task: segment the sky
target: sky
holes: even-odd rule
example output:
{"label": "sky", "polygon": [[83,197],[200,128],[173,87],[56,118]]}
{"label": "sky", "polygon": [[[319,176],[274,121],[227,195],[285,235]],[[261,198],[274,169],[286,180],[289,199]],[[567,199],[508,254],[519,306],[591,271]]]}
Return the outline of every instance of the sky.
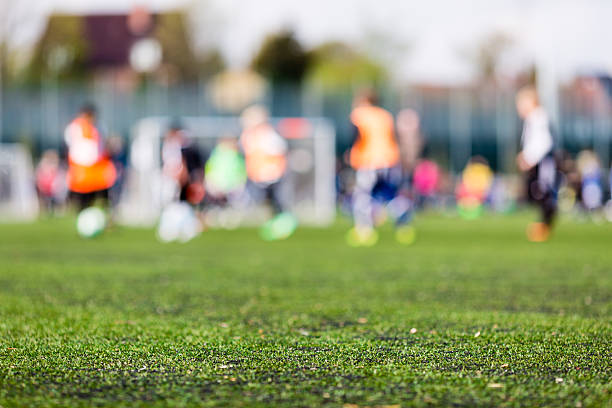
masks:
{"label": "sky", "polygon": [[460,83],[470,81],[475,74],[474,63],[468,58],[489,35],[500,32],[513,39],[514,45],[504,56],[504,69],[511,73],[535,62],[562,80],[580,72],[612,72],[612,55],[609,51],[609,42],[612,37],[612,1],[605,0],[316,0],[21,0],[0,0],[0,7],[10,4],[20,4],[25,17],[15,41],[21,44],[30,44],[44,27],[45,17],[53,11],[80,13],[126,12],[133,6],[145,4],[153,10],[188,7],[196,43],[200,49],[216,43],[232,67],[245,67],[267,34],[285,28],[293,28],[300,40],[309,47],[331,40],[341,40],[355,44],[387,62],[397,77],[405,81],[440,83]]}

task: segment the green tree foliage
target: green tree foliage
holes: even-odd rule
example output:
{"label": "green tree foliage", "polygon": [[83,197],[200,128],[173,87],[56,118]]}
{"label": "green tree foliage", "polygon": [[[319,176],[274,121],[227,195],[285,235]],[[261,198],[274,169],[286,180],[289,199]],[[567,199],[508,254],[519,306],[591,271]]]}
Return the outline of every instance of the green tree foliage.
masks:
{"label": "green tree foliage", "polygon": [[163,52],[163,63],[168,65],[175,74],[179,80],[193,80],[198,78],[202,75],[207,77],[219,72],[224,69],[224,63],[220,54],[216,51],[212,51],[200,58],[193,51],[190,43],[185,19],[183,13],[167,13],[159,15],[154,35],[161,45]]}
{"label": "green tree foliage", "polygon": [[502,56],[513,43],[513,39],[501,32],[496,32],[480,43],[476,49],[471,55],[471,57],[478,71],[481,80],[486,81],[494,81],[496,77],[499,63]]}
{"label": "green tree foliage", "polygon": [[360,53],[346,44],[339,42],[331,42],[321,45],[312,51],[312,62],[308,74],[308,80],[328,88],[351,87],[358,85],[369,85],[379,83],[387,78],[387,72],[380,64],[366,55]]}
{"label": "green tree foliage", "polygon": [[300,83],[302,82],[309,67],[310,60],[310,56],[298,41],[292,31],[284,31],[267,37],[264,41],[261,48],[252,61],[251,66],[254,70],[275,83]]}
{"label": "green tree foliage", "polygon": [[65,15],[55,15],[50,18],[45,32],[36,46],[30,63],[26,73],[26,80],[38,81],[46,77],[53,76],[72,79],[85,77],[87,73],[87,67],[88,45],[84,35],[83,21],[81,17]]}
{"label": "green tree foliage", "polygon": [[21,47],[16,47],[13,43],[13,39],[18,37],[20,33],[27,30],[31,10],[28,7],[25,1],[21,2],[15,1],[3,1],[0,6],[0,93],[2,86],[11,83],[17,76],[17,74],[23,74],[23,70],[19,65],[25,53]]}
{"label": "green tree foliage", "polygon": [[218,49],[214,49],[209,51],[203,55],[199,58],[200,64],[200,76],[204,78],[210,78],[219,73],[223,72],[226,67],[225,61],[222,55]]}

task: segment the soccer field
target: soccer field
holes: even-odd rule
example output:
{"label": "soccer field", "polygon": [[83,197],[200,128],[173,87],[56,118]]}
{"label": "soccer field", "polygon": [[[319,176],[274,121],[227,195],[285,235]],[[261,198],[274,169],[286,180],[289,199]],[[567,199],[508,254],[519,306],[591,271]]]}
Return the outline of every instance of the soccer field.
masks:
{"label": "soccer field", "polygon": [[531,216],[487,217],[472,222],[432,215],[422,216],[417,219],[418,243],[408,248],[394,243],[391,229],[382,230],[380,243],[372,248],[350,249],[343,240],[349,223],[340,222],[330,229],[299,229],[289,241],[270,243],[259,241],[256,230],[208,231],[188,244],[158,244],[152,231],[117,228],[94,240],[81,240],[75,235],[73,219],[48,220],[29,225],[0,225],[0,406],[259,406],[417,406],[440,405],[471,406],[612,406],[612,224],[562,222],[550,243],[530,244],[524,238],[524,228]]}

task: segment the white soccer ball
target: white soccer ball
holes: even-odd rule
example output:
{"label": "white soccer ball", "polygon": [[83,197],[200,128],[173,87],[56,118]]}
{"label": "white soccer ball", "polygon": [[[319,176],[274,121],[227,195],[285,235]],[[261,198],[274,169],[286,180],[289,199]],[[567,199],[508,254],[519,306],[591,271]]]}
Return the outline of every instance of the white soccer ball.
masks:
{"label": "white soccer ball", "polygon": [[100,234],[106,228],[106,215],[104,211],[97,207],[88,207],[80,212],[77,218],[77,231],[80,236],[84,238],[91,238]]}
{"label": "white soccer ball", "polygon": [[170,242],[175,241],[186,242],[196,237],[201,231],[201,224],[194,211],[189,204],[182,202],[174,202],[165,207],[160,217],[157,233],[158,238],[163,242]]}

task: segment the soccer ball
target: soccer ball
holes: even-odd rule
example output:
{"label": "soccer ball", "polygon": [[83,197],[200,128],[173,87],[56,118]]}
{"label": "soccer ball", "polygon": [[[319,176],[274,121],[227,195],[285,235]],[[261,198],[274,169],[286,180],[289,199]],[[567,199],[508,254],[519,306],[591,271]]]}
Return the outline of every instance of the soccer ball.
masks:
{"label": "soccer ball", "polygon": [[77,218],[77,223],[76,225],[78,234],[84,238],[92,238],[100,234],[106,228],[106,215],[104,211],[97,207],[88,207],[80,212]]}
{"label": "soccer ball", "polygon": [[175,241],[186,242],[196,237],[201,232],[202,226],[191,206],[183,202],[175,202],[168,205],[162,212],[159,222],[157,233],[158,238],[163,242],[170,242]]}

